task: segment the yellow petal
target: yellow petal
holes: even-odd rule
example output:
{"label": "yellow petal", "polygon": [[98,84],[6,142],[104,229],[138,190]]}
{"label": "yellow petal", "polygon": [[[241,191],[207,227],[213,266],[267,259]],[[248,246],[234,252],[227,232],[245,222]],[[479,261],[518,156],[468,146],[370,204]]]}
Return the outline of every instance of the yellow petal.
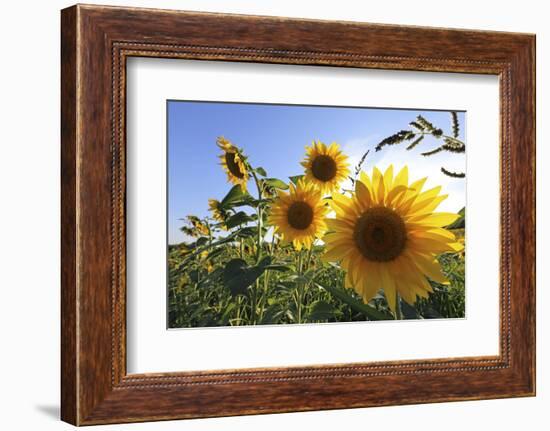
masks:
{"label": "yellow petal", "polygon": [[390,164],[388,168],[386,170],[384,174],[384,184],[385,190],[389,190],[391,187],[393,183],[393,164]]}
{"label": "yellow petal", "polygon": [[411,212],[415,212],[425,207],[432,202],[433,199],[438,195],[441,190],[441,186],[438,186],[419,194],[414,204],[411,208]]}
{"label": "yellow petal", "polygon": [[448,244],[452,249],[455,252],[459,252],[465,249],[463,244],[458,242],[456,242]]}
{"label": "yellow petal", "polygon": [[409,304],[412,305],[416,302],[416,294],[414,290],[413,286],[408,285],[404,285],[397,283],[397,290],[402,299]]}
{"label": "yellow petal", "polygon": [[427,176],[423,178],[418,180],[414,182],[410,185],[410,188],[414,190],[418,193],[420,193],[424,185],[427,180]]}
{"label": "yellow petal", "polygon": [[407,240],[407,247],[412,251],[423,253],[438,254],[444,252],[452,251],[453,247],[449,243],[432,239],[425,238],[421,238],[409,237]]}
{"label": "yellow petal", "polygon": [[380,287],[378,280],[377,269],[376,265],[373,265],[364,260],[362,277],[363,285],[362,294],[364,302],[366,303],[376,295]]}
{"label": "yellow petal", "polygon": [[413,208],[413,212],[432,213],[440,204],[442,202],[448,197],[447,193],[446,195],[441,195],[434,198],[424,206],[418,210],[414,209]]}
{"label": "yellow petal", "polygon": [[337,219],[326,219],[326,223],[328,227],[332,230],[337,231],[344,231],[353,230],[354,228],[354,224],[347,219],[341,218]]}
{"label": "yellow petal", "polygon": [[404,186],[408,186],[408,167],[405,165],[400,171],[395,178],[393,186],[398,186],[402,185]]}
{"label": "yellow petal", "polygon": [[413,231],[409,232],[409,236],[421,239],[421,238],[430,239],[446,243],[450,242],[454,242],[455,240],[454,234],[450,232],[443,229],[439,229],[437,230],[421,230]]}
{"label": "yellow petal", "polygon": [[350,271],[348,271],[346,272],[345,283],[345,287],[348,288],[354,288],[355,286],[353,280],[352,280]]}
{"label": "yellow petal", "polygon": [[372,189],[372,183],[370,178],[367,173],[366,173],[363,171],[361,171],[360,176],[360,180],[369,190]]}
{"label": "yellow petal", "polygon": [[426,258],[422,256],[416,255],[412,260],[414,264],[418,267],[418,269],[428,276],[431,279],[439,283],[444,284],[449,284],[449,282],[442,272],[441,267],[439,263],[436,259],[432,259]]}
{"label": "yellow petal", "polygon": [[425,225],[437,227],[442,227],[447,226],[455,222],[461,215],[454,213],[440,212],[438,213],[433,213],[428,216],[421,221],[422,224]]}
{"label": "yellow petal", "polygon": [[336,212],[337,216],[342,217],[351,213],[352,211],[352,205],[353,203],[351,199],[339,193],[333,193],[332,198],[329,202],[330,207]]}
{"label": "yellow petal", "polygon": [[370,192],[368,188],[360,181],[356,181],[355,186],[357,197],[360,203],[363,205],[364,209],[365,209],[371,206],[372,200]]}
{"label": "yellow petal", "polygon": [[327,247],[323,255],[322,254],[322,259],[327,262],[335,262],[341,260],[353,251],[353,247],[348,244],[340,245],[334,247]]}
{"label": "yellow petal", "polygon": [[347,271],[351,273],[351,278],[353,281],[355,287],[361,287],[360,284],[362,273],[362,261],[364,260],[363,256],[359,253],[355,253],[350,256],[350,267]]}
{"label": "yellow petal", "polygon": [[395,311],[396,299],[396,288],[394,280],[391,274],[388,273],[388,268],[384,265],[380,265],[379,268],[380,275],[382,287],[384,291],[388,304],[389,308],[393,311]]}
{"label": "yellow petal", "polygon": [[372,179],[374,194],[374,198],[376,204],[382,204],[385,192],[384,184],[384,180],[382,175],[378,168],[374,167],[373,170],[373,181]]}
{"label": "yellow petal", "polygon": [[390,190],[386,197],[385,202],[387,205],[392,206],[393,204],[394,199],[398,197],[401,194],[407,191],[409,189],[405,186],[403,185],[399,185]]}

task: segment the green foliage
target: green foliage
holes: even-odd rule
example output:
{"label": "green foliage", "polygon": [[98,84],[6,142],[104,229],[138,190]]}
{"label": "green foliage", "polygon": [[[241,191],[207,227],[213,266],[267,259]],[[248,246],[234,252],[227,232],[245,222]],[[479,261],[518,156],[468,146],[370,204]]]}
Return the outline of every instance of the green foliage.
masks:
{"label": "green foliage", "polygon": [[283,190],[287,190],[289,187],[286,183],[279,179],[275,178],[266,178],[264,181],[267,186]]}
{"label": "green foliage", "polygon": [[352,182],[352,184],[354,184],[362,169],[362,167],[370,151],[371,150],[367,150],[362,156],[357,164],[354,169],[354,176],[349,178]]}
{"label": "green foliage", "polygon": [[264,168],[260,167],[259,167],[255,169],[255,172],[259,175],[266,178],[267,174]]}
{"label": "green foliage", "polygon": [[402,130],[388,137],[383,140],[375,147],[376,151],[380,151],[384,146],[390,145],[394,145],[399,144],[405,141],[409,141],[415,138],[417,134],[413,131],[407,130]]}
{"label": "green foliage", "polygon": [[343,289],[330,286],[327,285],[323,286],[318,284],[323,288],[333,295],[333,296],[341,301],[346,304],[356,312],[361,313],[371,320],[388,320],[392,319],[391,315],[378,311],[377,309],[367,304],[365,304],[360,300],[356,299],[350,292]]}
{"label": "green foliage", "polygon": [[450,281],[450,286],[445,286],[432,281],[431,284],[434,291],[429,296],[427,299],[419,299],[414,307],[418,315],[428,318],[463,318],[465,315],[465,290],[464,267],[465,263],[463,258],[456,254],[443,254],[439,258],[443,271]]}
{"label": "green foliage", "polygon": [[458,122],[458,117],[457,113],[453,111],[451,114],[452,127],[453,135],[454,138],[458,138],[460,129],[459,120]]}
{"label": "green foliage", "polygon": [[223,281],[226,287],[230,290],[233,295],[242,294],[246,293],[247,288],[253,284],[264,272],[271,262],[271,257],[267,256],[257,265],[249,266],[244,259],[239,258],[230,260],[226,265],[223,272]]}
{"label": "green foliage", "polygon": [[243,211],[239,211],[231,216],[226,220],[225,225],[228,229],[231,229],[241,225],[244,225],[253,220],[253,217],[250,216]]}
{"label": "green foliage", "polygon": [[222,200],[221,202],[221,206],[225,211],[235,206],[240,201],[244,199],[249,196],[247,192],[243,192],[240,185],[233,186]]}
{"label": "green foliage", "polygon": [[[366,304],[355,290],[344,288],[345,273],[338,265],[321,262],[322,247],[315,247],[309,251],[303,250],[298,253],[291,246],[282,244],[275,239],[262,242],[261,253],[263,257],[258,260],[257,236],[258,227],[237,225],[221,235],[219,228],[213,228],[215,236],[211,238],[201,237],[190,243],[169,246],[169,327],[236,326],[258,324],[322,323],[394,319],[382,291]],[[401,301],[401,311],[405,319],[456,317],[464,317],[464,257],[458,254],[445,254],[440,257],[441,264],[451,283],[447,286],[432,282],[434,293],[427,299],[419,299],[413,306]],[[464,214],[462,209],[460,218],[450,226],[459,237],[463,236]],[[234,215],[241,214],[229,205]]]}
{"label": "green foliage", "polygon": [[[446,135],[442,129],[435,126],[424,117],[422,115],[418,115],[415,121],[410,122],[411,129],[407,130],[402,130],[384,139],[375,147],[376,151],[382,150],[384,146],[400,144],[404,142],[410,142],[406,149],[410,151],[423,141],[425,136],[431,136],[437,139],[442,139],[443,143],[437,147],[420,154],[423,156],[431,156],[444,151],[459,154],[465,153],[465,143],[458,139],[460,128],[457,112],[450,112],[451,118],[451,123],[452,135]],[[450,177],[457,178],[465,178],[465,173],[459,172],[452,172],[441,166],[441,172]]]}
{"label": "green foliage", "polygon": [[[455,222],[450,225],[446,226],[446,229],[456,230],[465,228],[465,208],[463,207],[458,213],[460,216]],[[463,234],[462,232],[462,236],[463,238]]]}
{"label": "green foliage", "polygon": [[293,176],[289,177],[292,183],[296,185],[300,179],[301,179],[305,176],[303,175],[295,175],[297,176]]}

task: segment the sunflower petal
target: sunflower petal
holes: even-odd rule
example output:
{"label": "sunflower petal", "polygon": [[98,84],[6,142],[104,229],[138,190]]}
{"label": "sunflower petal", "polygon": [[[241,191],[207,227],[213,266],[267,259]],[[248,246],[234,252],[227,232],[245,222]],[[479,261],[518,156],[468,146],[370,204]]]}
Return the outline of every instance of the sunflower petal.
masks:
{"label": "sunflower petal", "polygon": [[359,201],[365,209],[371,206],[372,200],[372,198],[369,189],[360,181],[356,181],[355,186],[355,190]]}
{"label": "sunflower petal", "polygon": [[386,170],[383,177],[384,179],[384,184],[385,190],[390,190],[391,187],[393,183],[393,164],[390,164],[388,168]]}
{"label": "sunflower petal", "polygon": [[411,212],[416,212],[421,209],[425,207],[432,202],[434,198],[438,195],[441,190],[441,185],[433,188],[419,194],[414,204],[411,208]]}
{"label": "sunflower petal", "polygon": [[442,273],[440,264],[436,259],[432,259],[426,258],[422,256],[416,255],[413,260],[413,262],[419,270],[429,277],[429,278],[438,283],[447,285],[450,284],[444,274]]}
{"label": "sunflower petal", "polygon": [[436,227],[442,227],[447,226],[455,222],[461,215],[454,213],[441,212],[437,213],[433,213],[421,220],[421,224]]}
{"label": "sunflower petal", "polygon": [[408,186],[408,168],[406,164],[399,172],[395,178],[393,183],[394,187],[401,186]]}
{"label": "sunflower petal", "polygon": [[389,274],[388,269],[386,265],[381,265],[379,269],[382,286],[388,303],[389,308],[393,311],[395,311],[395,307],[397,298],[396,293],[397,295],[396,289],[395,282],[391,274]]}
{"label": "sunflower petal", "polygon": [[341,245],[333,247],[327,247],[322,257],[323,261],[328,262],[336,262],[341,260],[351,253],[353,251],[351,247],[347,245]]}
{"label": "sunflower petal", "polygon": [[378,282],[378,278],[377,269],[376,265],[372,265],[365,259],[362,266],[362,273],[361,275],[363,283],[362,288],[362,296],[365,303],[369,301],[376,295],[378,291],[380,286]]}
{"label": "sunflower petal", "polygon": [[369,190],[372,189],[372,182],[370,178],[366,172],[362,171],[361,171],[359,176],[360,180]]}
{"label": "sunflower petal", "polygon": [[430,238],[420,238],[410,237],[407,242],[407,246],[414,252],[427,253],[436,254],[452,251],[459,246],[455,247],[448,243],[449,242],[435,240]]}

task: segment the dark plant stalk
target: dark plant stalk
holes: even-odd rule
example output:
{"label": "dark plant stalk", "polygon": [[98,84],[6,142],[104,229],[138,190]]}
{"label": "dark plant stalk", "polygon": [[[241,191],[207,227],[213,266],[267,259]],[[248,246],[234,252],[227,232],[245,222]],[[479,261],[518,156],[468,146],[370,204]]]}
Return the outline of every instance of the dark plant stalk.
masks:
{"label": "dark plant stalk", "polygon": [[399,293],[396,292],[396,296],[395,313],[395,319],[398,320],[403,320],[403,316],[400,304],[400,297]]}

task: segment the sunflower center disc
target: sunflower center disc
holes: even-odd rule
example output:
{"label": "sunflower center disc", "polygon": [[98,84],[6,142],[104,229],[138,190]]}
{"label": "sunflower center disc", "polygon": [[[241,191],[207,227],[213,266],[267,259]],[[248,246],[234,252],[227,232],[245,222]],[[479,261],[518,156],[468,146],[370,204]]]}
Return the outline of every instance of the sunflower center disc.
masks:
{"label": "sunflower center disc", "polygon": [[319,155],[313,160],[311,169],[314,177],[321,181],[329,181],[333,179],[336,175],[337,170],[337,166],[335,161],[332,157],[325,155]]}
{"label": "sunflower center disc", "polygon": [[367,210],[359,219],[355,227],[354,234],[354,238],[357,246],[366,259],[373,261],[384,262],[393,260],[400,255],[405,247],[407,237],[405,224],[400,216],[394,211],[388,208],[382,207],[375,207]]}
{"label": "sunflower center disc", "polygon": [[293,228],[299,230],[303,230],[309,227],[313,220],[313,210],[310,205],[304,202],[295,202],[291,204],[288,210],[287,216],[289,225]]}
{"label": "sunflower center disc", "polygon": [[236,153],[229,152],[225,152],[225,159],[227,166],[228,170],[232,173],[231,174],[240,179],[244,178],[244,174],[241,170],[237,162],[236,161]]}

